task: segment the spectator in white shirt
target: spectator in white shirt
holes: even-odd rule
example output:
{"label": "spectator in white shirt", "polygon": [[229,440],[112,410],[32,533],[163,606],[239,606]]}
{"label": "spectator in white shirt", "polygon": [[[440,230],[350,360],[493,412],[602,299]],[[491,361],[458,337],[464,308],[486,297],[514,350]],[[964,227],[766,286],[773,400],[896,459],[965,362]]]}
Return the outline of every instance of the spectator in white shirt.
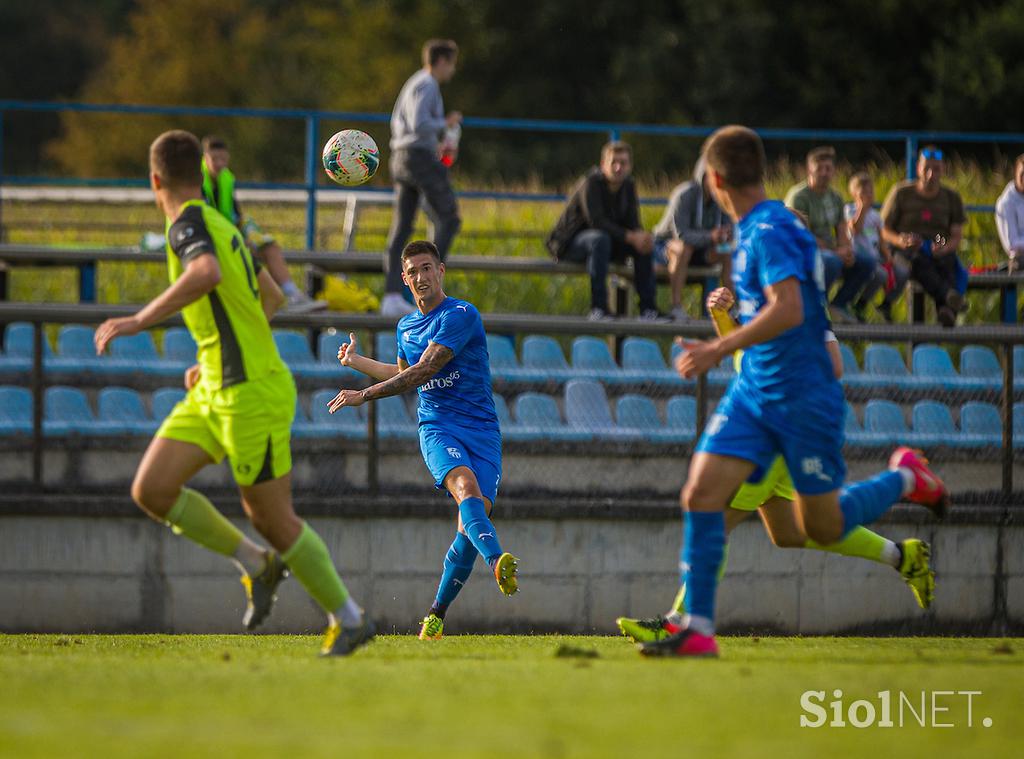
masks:
{"label": "spectator in white shirt", "polygon": [[1014,166],[1014,178],[1007,185],[997,201],[995,212],[996,225],[1000,241],[1009,259],[1008,269],[1011,273],[1024,267],[1024,153],[1016,158]]}

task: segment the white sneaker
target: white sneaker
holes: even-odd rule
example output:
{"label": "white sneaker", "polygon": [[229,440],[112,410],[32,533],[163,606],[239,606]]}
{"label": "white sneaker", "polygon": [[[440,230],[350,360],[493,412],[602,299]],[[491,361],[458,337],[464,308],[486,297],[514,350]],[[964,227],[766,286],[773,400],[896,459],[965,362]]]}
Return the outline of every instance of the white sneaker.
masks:
{"label": "white sneaker", "polygon": [[670,315],[672,320],[679,323],[685,323],[690,321],[690,318],[684,308],[680,306],[676,306],[671,309]]}
{"label": "white sneaker", "polygon": [[385,316],[399,317],[410,313],[416,310],[415,306],[404,299],[401,294],[395,293],[386,293],[381,302],[380,313]]}
{"label": "white sneaker", "polygon": [[306,313],[323,310],[327,308],[327,302],[322,300],[316,300],[311,298],[300,290],[288,296],[285,310],[293,314],[300,313]]}

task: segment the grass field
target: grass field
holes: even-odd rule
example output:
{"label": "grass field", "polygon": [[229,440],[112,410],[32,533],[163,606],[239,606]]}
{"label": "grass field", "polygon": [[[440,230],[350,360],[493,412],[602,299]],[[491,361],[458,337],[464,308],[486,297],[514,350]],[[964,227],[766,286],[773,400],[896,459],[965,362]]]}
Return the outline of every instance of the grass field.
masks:
{"label": "grass field", "polygon": [[[455,636],[427,645],[410,636],[386,636],[348,660],[318,660],[318,639],[292,636],[179,636],[0,635],[0,756],[110,756],[569,757],[931,757],[1020,757],[1024,731],[1019,714],[1024,698],[1024,641],[962,638],[723,638],[720,661],[642,660],[622,638],[539,636]],[[842,690],[845,709],[856,699],[868,699],[880,710],[879,691],[891,691],[895,726],[800,728],[801,694],[810,689],[827,692],[821,703],[831,711],[834,690]],[[928,705],[923,728],[904,705],[904,727],[899,727],[899,690],[919,714],[923,690]],[[937,712],[931,713],[932,691],[974,691],[969,726],[966,695],[934,695]]]}

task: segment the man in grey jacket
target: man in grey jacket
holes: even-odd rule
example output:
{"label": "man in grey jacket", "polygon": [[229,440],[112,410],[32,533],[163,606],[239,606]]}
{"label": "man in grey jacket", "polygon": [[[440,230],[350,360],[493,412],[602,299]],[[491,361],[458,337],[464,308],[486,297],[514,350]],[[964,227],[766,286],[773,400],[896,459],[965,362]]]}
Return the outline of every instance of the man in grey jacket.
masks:
{"label": "man in grey jacket", "polygon": [[[462,120],[461,113],[454,111],[445,115],[439,86],[454,77],[458,53],[457,44],[452,40],[430,39],[423,46],[423,67],[407,80],[396,101],[390,122],[391,134],[389,167],[395,190],[394,213],[387,244],[385,292],[380,311],[385,315],[400,316],[416,309],[403,298],[401,254],[412,232],[416,212],[421,196],[425,199],[427,212],[433,225],[433,240],[443,261],[461,224],[456,197],[451,186],[447,168],[441,161],[441,135],[446,129],[456,127]],[[454,148],[448,145],[449,154]]]}
{"label": "man in grey jacket", "polygon": [[656,264],[667,267],[669,275],[672,304],[671,316],[678,321],[686,321],[688,317],[682,305],[681,299],[689,265],[705,266],[720,263],[722,268],[721,279],[723,286],[732,289],[731,270],[732,224],[717,205],[706,183],[706,167],[702,157],[694,167],[693,180],[682,183],[673,189],[663,215],[654,229],[654,254]]}

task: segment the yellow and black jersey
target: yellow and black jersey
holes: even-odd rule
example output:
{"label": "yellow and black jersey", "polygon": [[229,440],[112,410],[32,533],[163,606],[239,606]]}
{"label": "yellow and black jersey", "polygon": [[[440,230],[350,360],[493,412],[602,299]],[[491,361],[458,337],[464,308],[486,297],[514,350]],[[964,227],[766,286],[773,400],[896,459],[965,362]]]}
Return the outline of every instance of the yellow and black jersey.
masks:
{"label": "yellow and black jersey", "polygon": [[268,322],[262,309],[257,278],[260,268],[247,249],[237,228],[202,200],[192,200],[183,205],[176,220],[167,220],[167,256],[170,282],[176,281],[190,260],[203,255],[216,255],[221,274],[220,282],[211,292],[185,307],[182,312],[186,325],[198,346],[198,360],[201,367],[201,381],[214,390],[249,381],[258,380],[276,371],[286,371],[286,367],[278,354]]}

